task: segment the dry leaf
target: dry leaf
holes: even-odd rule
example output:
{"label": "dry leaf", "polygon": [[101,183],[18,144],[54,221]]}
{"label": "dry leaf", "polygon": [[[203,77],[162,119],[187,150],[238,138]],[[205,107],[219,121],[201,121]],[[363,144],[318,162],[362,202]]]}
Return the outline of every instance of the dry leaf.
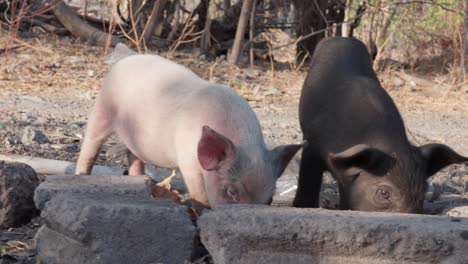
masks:
{"label": "dry leaf", "polygon": [[176,190],[169,190],[163,187],[157,185],[153,188],[152,192],[152,196],[158,198],[168,198],[173,200],[177,203],[182,204],[186,201],[185,200]]}
{"label": "dry leaf", "polygon": [[156,185],[162,187],[168,190],[172,189],[171,188],[171,185],[176,175],[176,170],[173,170],[171,175]]}
{"label": "dry leaf", "polygon": [[171,176],[170,176],[159,183],[154,187],[152,192],[152,196],[158,198],[168,198],[173,200],[177,203],[182,204],[186,202],[186,201],[183,196],[182,196],[175,190],[171,190],[171,184],[176,175],[176,171],[174,169],[172,173]]}

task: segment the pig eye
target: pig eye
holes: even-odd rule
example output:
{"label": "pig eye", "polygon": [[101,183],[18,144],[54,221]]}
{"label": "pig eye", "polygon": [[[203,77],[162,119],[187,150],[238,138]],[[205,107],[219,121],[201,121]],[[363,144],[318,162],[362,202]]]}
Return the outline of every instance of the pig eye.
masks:
{"label": "pig eye", "polygon": [[228,186],[227,186],[225,191],[226,195],[229,199],[230,200],[234,202],[238,202],[238,192],[236,188],[234,186],[230,185]]}
{"label": "pig eye", "polygon": [[391,196],[390,192],[391,191],[387,188],[382,187],[377,189],[377,195],[379,199],[384,200],[389,200]]}

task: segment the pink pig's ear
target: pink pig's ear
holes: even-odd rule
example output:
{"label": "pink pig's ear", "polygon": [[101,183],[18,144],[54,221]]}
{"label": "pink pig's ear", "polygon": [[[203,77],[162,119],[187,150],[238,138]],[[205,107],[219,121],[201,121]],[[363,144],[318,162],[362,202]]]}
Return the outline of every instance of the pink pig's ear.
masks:
{"label": "pink pig's ear", "polygon": [[225,161],[231,160],[235,159],[236,151],[234,144],[226,137],[218,133],[209,127],[207,126],[203,126],[202,131],[202,135],[200,140],[198,144],[198,158],[202,168],[208,171],[211,171],[219,169]]}

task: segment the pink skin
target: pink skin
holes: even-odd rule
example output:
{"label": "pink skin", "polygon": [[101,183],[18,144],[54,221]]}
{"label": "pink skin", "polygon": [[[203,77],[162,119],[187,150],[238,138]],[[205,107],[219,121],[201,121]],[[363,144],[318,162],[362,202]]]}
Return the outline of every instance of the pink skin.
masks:
{"label": "pink skin", "polygon": [[90,174],[93,165],[99,153],[99,149],[111,133],[115,132],[126,145],[129,150],[129,175],[144,175],[144,163],[167,168],[179,168],[192,199],[204,206],[212,206],[227,203],[247,203],[268,204],[274,192],[276,180],[282,173],[290,160],[302,145],[284,145],[271,150],[266,149],[259,123],[254,113],[245,100],[232,91],[229,87],[205,81],[186,68],[156,55],[134,55],[126,58],[118,62],[104,79],[101,93],[97,99],[95,107],[89,119],[87,129],[77,164],[76,174]]}

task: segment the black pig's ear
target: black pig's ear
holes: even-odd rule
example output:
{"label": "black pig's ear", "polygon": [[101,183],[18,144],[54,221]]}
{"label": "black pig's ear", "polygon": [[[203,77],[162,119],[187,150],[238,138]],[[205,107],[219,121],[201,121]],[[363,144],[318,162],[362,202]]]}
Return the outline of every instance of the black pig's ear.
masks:
{"label": "black pig's ear", "polygon": [[451,164],[464,162],[468,161],[468,157],[461,156],[448,146],[441,144],[429,144],[418,147],[424,159],[425,159],[428,176],[428,178],[446,166]]}
{"label": "black pig's ear", "polygon": [[273,163],[277,164],[278,168],[275,172],[276,179],[277,178],[279,178],[291,160],[300,148],[303,147],[304,142],[303,144],[292,144],[279,146],[270,151],[270,156],[272,156],[273,162]]}
{"label": "black pig's ear", "polygon": [[329,165],[335,170],[349,176],[354,176],[361,171],[366,171],[377,176],[383,176],[395,165],[396,159],[383,151],[363,144],[359,144],[339,153],[330,153],[328,157]]}

